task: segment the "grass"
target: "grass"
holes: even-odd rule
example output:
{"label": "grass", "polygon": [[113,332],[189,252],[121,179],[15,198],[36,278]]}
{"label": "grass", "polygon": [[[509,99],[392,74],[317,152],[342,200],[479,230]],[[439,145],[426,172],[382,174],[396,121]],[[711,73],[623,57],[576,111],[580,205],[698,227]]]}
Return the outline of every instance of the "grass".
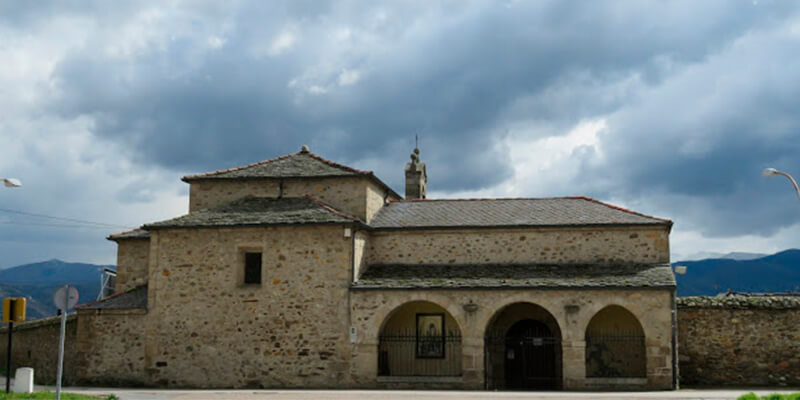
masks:
{"label": "grass", "polygon": [[764,396],[759,396],[751,392],[751,393],[746,394],[739,397],[738,400],[800,400],[800,393],[782,394],[772,394]]}

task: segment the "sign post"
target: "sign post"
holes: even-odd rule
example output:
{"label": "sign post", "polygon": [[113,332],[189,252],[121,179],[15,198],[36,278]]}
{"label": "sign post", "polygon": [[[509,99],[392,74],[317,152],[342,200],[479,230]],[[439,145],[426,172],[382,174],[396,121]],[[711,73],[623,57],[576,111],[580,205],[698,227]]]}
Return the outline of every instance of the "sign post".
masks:
{"label": "sign post", "polygon": [[60,337],[58,357],[56,399],[60,400],[62,375],[63,373],[63,359],[67,310],[74,308],[77,303],[79,298],[77,289],[73,286],[69,285],[65,285],[56,290],[53,296],[53,299],[56,306],[61,312],[61,318]]}
{"label": "sign post", "polygon": [[7,298],[3,300],[2,312],[3,310],[3,322],[8,323],[8,342],[7,349],[6,372],[6,393],[10,392],[11,359],[13,323],[16,322],[22,322],[25,320],[26,312],[26,298]]}

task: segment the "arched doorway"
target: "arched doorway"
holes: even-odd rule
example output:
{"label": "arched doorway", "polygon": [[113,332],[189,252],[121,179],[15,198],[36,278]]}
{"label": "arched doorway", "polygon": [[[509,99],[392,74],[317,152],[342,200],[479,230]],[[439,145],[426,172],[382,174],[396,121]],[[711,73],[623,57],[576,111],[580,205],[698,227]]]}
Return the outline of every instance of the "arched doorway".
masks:
{"label": "arched doorway", "polygon": [[628,310],[620,306],[612,305],[600,310],[590,321],[585,332],[586,350],[586,378],[646,378],[646,355],[644,331],[638,319]]}
{"label": "arched doorway", "polygon": [[378,349],[378,376],[460,376],[462,369],[461,333],[457,322],[442,306],[426,301],[414,301],[400,306],[391,312],[386,318],[380,330]]}
{"label": "arched doorway", "polygon": [[485,340],[486,358],[486,374],[487,390],[536,390],[561,388],[561,333],[555,318],[546,310],[540,306],[528,303],[517,303],[506,307],[495,314],[488,326]]}

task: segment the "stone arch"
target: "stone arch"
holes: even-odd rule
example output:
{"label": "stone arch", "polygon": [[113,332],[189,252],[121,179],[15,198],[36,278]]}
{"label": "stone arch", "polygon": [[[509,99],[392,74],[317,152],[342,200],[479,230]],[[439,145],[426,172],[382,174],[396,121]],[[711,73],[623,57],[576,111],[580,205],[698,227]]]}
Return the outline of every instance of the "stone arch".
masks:
{"label": "stone arch", "polygon": [[508,304],[497,310],[487,322],[485,330],[485,338],[486,380],[488,389],[549,389],[560,388],[563,368],[561,343],[562,333],[561,327],[553,314],[542,306],[525,301]]}
{"label": "stone arch", "polygon": [[414,300],[405,302],[388,312],[380,325],[378,340],[378,376],[460,376],[462,369],[461,324],[448,310],[436,303],[425,300]]}
{"label": "stone arch", "polygon": [[638,318],[626,308],[618,305],[609,305],[600,310],[590,319],[585,331],[586,348],[585,352],[586,378],[643,378],[647,377],[646,360],[645,332]]}
{"label": "stone arch", "polygon": [[383,303],[379,306],[374,315],[376,316],[370,324],[366,324],[367,329],[364,333],[369,337],[378,337],[386,324],[396,312],[408,304],[421,302],[434,304],[444,309],[455,321],[462,332],[465,326],[465,320],[460,305],[453,301],[449,298],[438,294],[421,292],[413,292],[396,297],[387,297]]}

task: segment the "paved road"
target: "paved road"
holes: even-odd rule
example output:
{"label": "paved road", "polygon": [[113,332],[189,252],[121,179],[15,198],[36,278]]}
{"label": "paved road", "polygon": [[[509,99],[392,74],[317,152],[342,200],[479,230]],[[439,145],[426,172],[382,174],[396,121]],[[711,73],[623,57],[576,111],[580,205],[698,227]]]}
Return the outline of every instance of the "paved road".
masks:
{"label": "paved road", "polygon": [[606,399],[615,399],[672,400],[676,399],[709,400],[735,399],[741,395],[752,391],[760,395],[779,392],[783,393],[800,392],[800,388],[793,390],[782,389],[768,390],[759,389],[723,390],[690,390],[647,392],[489,392],[463,391],[343,391],[269,390],[163,390],[129,389],[70,388],[66,391],[90,394],[103,394],[114,393],[122,400],[248,400],[255,399],[278,400],[446,400],[465,399],[469,400],[488,399],[505,399],[509,400],[532,399],[571,400]]}
{"label": "paved road", "polygon": [[[684,389],[675,391],[627,392],[492,392],[470,391],[405,391],[331,390],[185,390],[133,389],[82,387],[65,387],[63,392],[102,396],[114,394],[122,400],[250,400],[254,399],[277,400],[451,400],[459,399],[474,400],[484,399],[511,400],[531,399],[542,400],[634,399],[651,400],[721,400],[735,399],[745,393],[754,392],[759,395],[765,395],[773,393],[793,393],[800,392],[800,388],[754,389],[750,388],[734,389]],[[34,390],[41,391],[46,390],[55,391],[54,387],[37,386]],[[0,381],[4,385],[6,379],[0,375]]]}

